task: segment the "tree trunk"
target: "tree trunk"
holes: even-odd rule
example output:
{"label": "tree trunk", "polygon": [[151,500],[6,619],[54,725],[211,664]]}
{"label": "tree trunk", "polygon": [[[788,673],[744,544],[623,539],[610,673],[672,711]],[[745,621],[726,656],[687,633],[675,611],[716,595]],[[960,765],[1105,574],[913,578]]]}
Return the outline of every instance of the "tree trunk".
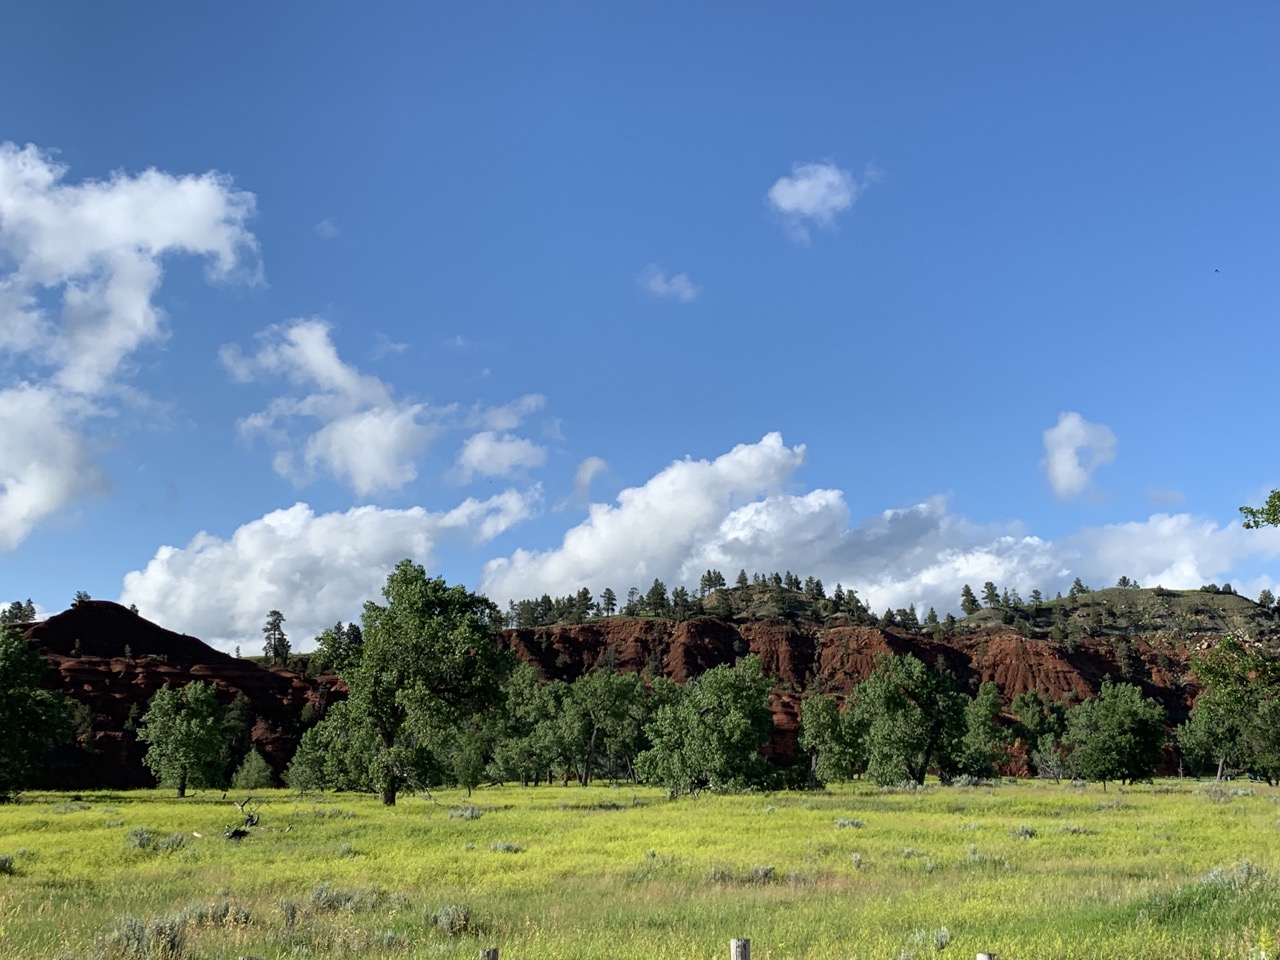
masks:
{"label": "tree trunk", "polygon": [[1219,782],[1223,780],[1225,771],[1225,756],[1220,757],[1218,765],[1216,779]]}
{"label": "tree trunk", "polygon": [[394,806],[396,802],[398,790],[398,785],[393,778],[381,789],[381,801],[384,806]]}
{"label": "tree trunk", "polygon": [[581,784],[584,788],[589,786],[591,771],[591,763],[594,751],[598,730],[598,726],[594,726],[584,761],[583,775]]}
{"label": "tree trunk", "polygon": [[180,769],[177,787],[177,794],[178,798],[184,798],[186,794],[187,783],[188,779],[188,772],[185,766]]}

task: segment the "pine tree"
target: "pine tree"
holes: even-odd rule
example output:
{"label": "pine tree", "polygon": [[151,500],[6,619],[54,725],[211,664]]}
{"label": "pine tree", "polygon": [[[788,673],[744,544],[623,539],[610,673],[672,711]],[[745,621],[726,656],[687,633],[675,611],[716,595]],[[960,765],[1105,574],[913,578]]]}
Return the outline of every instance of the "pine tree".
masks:
{"label": "pine tree", "polygon": [[283,666],[287,665],[290,653],[290,644],[282,628],[285,618],[279,610],[270,610],[267,616],[267,621],[263,628],[265,640],[264,649],[264,654],[272,663]]}
{"label": "pine tree", "polygon": [[971,587],[967,583],[963,585],[961,595],[961,606],[962,612],[966,615],[972,615],[976,613],[981,609],[981,605],[977,599]]}
{"label": "pine tree", "polygon": [[1000,595],[996,586],[992,581],[986,581],[983,586],[983,604],[990,609],[1000,604]]}
{"label": "pine tree", "polygon": [[602,592],[600,596],[599,606],[604,616],[612,616],[615,612],[617,608],[617,598],[615,593],[610,587],[606,587]]}

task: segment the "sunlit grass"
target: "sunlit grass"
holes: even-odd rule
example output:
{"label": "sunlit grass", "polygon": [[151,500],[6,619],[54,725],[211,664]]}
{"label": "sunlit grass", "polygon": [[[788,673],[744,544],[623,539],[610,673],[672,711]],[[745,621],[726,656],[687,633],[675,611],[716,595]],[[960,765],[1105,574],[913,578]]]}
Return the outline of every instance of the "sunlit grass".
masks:
{"label": "sunlit grass", "polygon": [[[1280,920],[1280,796],[1272,788],[1224,789],[1182,780],[1122,790],[1031,782],[886,793],[862,784],[829,792],[667,799],[657,791],[631,788],[513,787],[405,798],[392,809],[365,795],[296,796],[283,791],[263,793],[260,825],[240,844],[223,839],[222,829],[240,816],[230,800],[212,792],[180,801],[154,792],[39,797],[0,809],[0,856],[12,856],[12,874],[0,873],[0,957],[160,957],[195,960],[229,957],[476,957],[481,946],[498,946],[504,959],[723,957],[730,937],[751,937],[754,958],[897,958],[994,952],[1011,958],[1272,957]],[[157,841],[141,850],[127,839],[141,827]],[[468,802],[480,809],[479,818],[453,817]]]}

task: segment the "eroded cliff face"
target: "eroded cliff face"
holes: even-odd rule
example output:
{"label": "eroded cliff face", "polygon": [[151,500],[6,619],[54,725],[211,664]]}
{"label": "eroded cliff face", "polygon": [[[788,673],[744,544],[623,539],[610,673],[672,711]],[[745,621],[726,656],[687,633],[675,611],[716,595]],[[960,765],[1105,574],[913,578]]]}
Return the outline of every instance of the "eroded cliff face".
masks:
{"label": "eroded cliff face", "polygon": [[56,753],[39,786],[75,790],[94,786],[124,788],[154,785],[154,780],[141,762],[147,745],[138,743],[130,727],[146,710],[153,693],[167,684],[177,687],[196,680],[213,683],[224,706],[241,693],[248,701],[251,740],[278,773],[296,750],[304,708],[309,704],[318,715],[344,690],[334,678],[305,678],[286,670],[265,667],[218,651],[195,638],[169,631],[112,602],[84,600],[65,612],[25,628],[26,639],[51,664],[42,684],[86,705],[92,713],[93,734],[90,749],[67,748]]}
{"label": "eroded cliff face", "polygon": [[[769,753],[777,759],[788,760],[795,751],[803,691],[817,690],[843,696],[873,671],[878,654],[913,655],[930,665],[940,664],[955,673],[962,687],[972,694],[984,681],[995,681],[1007,702],[1031,689],[1068,704],[1093,696],[1104,679],[1124,676],[1114,645],[1104,641],[1085,641],[1071,651],[1000,628],[991,628],[938,641],[923,635],[863,626],[835,626],[778,620],[734,622],[703,617],[683,622],[615,617],[577,625],[505,631],[505,641],[521,660],[536,668],[544,679],[572,680],[583,673],[606,666],[623,671],[666,676],[681,683],[712,667],[731,663],[746,652],[760,656],[766,672],[778,680],[771,701],[775,728]],[[1163,703],[1175,722],[1183,718],[1195,691],[1185,681],[1190,650],[1129,637],[1136,659],[1129,667],[1129,678]]]}
{"label": "eroded cliff face", "polygon": [[[1123,674],[1113,643],[1089,640],[1070,651],[995,626],[940,642],[919,634],[852,625],[826,626],[809,621],[763,620],[740,622],[703,617],[682,622],[615,617],[574,625],[503,631],[503,642],[545,680],[572,680],[595,669],[608,668],[683,682],[748,653],[757,654],[776,684],[771,701],[775,727],[768,754],[784,762],[795,753],[803,692],[815,690],[843,695],[872,672],[878,654],[913,654],[929,664],[942,663],[970,694],[985,680],[995,680],[1007,701],[1030,689],[1067,703],[1093,695],[1104,678]],[[229,656],[192,637],[171,632],[111,602],[87,601],[24,630],[28,640],[51,664],[43,684],[87,705],[93,716],[93,750],[67,748],[56,756],[40,786],[69,789],[150,786],[154,781],[141,763],[145,750],[128,728],[160,687],[200,680],[214,683],[224,704],[240,693],[248,699],[254,742],[278,773],[289,762],[303,728],[303,711],[318,717],[347,690],[336,677],[313,678]],[[1191,648],[1213,641],[1201,637],[1182,647],[1149,644],[1143,637],[1129,637],[1133,653],[1128,675],[1164,704],[1175,723],[1184,717],[1195,690],[1184,683]]]}

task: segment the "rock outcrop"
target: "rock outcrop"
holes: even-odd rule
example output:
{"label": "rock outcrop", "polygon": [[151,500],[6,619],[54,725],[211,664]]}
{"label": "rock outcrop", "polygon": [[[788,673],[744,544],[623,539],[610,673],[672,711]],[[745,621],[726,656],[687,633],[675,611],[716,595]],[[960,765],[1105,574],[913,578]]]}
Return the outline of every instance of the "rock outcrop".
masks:
{"label": "rock outcrop", "polygon": [[[1190,649],[1206,641],[1199,637],[1180,647],[1136,636],[1125,638],[1125,648],[1110,639],[1085,640],[1068,649],[993,625],[941,640],[900,630],[777,619],[740,622],[704,617],[683,621],[614,617],[580,624],[504,631],[503,642],[545,680],[572,680],[595,669],[608,668],[684,681],[752,652],[777,681],[771,702],[775,727],[769,754],[784,761],[795,751],[802,693],[813,689],[844,695],[872,671],[878,654],[910,654],[950,669],[971,694],[985,680],[995,680],[1007,701],[1030,689],[1068,703],[1094,694],[1105,677],[1128,677],[1162,702],[1175,722],[1184,717],[1195,691],[1184,682]],[[25,627],[25,637],[51,664],[44,684],[88,706],[94,729],[87,749],[66,748],[53,759],[41,786],[74,789],[101,786],[120,788],[152,785],[131,727],[158,688],[199,680],[214,683],[224,704],[243,694],[252,717],[252,740],[278,773],[289,760],[305,725],[347,692],[337,677],[311,677],[227,655],[190,636],[173,633],[110,601],[84,601],[45,621]]]}

